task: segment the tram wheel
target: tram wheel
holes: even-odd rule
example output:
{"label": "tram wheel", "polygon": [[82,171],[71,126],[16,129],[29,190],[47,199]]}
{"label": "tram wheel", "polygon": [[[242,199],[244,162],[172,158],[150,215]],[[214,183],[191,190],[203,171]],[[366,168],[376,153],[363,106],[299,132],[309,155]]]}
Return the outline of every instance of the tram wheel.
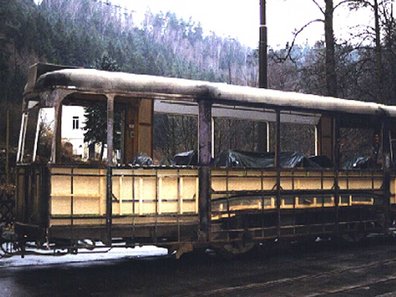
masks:
{"label": "tram wheel", "polygon": [[10,257],[16,253],[20,251],[20,248],[16,241],[15,235],[13,232],[5,231],[3,229],[1,225],[0,228],[0,258],[6,257]]}
{"label": "tram wheel", "polygon": [[241,255],[246,253],[250,251],[254,248],[255,244],[254,242],[247,242],[239,241],[237,242],[227,243],[221,247],[222,250],[226,255],[235,256]]}
{"label": "tram wheel", "polygon": [[353,225],[350,232],[345,233],[341,235],[341,239],[348,243],[357,243],[363,240],[367,235],[367,233],[366,232],[362,230],[361,226],[357,224],[356,224],[354,225]]}
{"label": "tram wheel", "polygon": [[20,250],[19,249],[15,243],[10,241],[2,241],[0,247],[0,258],[6,257],[10,257]]}
{"label": "tram wheel", "polygon": [[245,233],[237,240],[236,240],[226,243],[217,246],[215,249],[219,254],[225,257],[232,257],[240,255],[242,255],[251,251],[256,245],[256,244],[252,239],[250,234],[249,233]]}

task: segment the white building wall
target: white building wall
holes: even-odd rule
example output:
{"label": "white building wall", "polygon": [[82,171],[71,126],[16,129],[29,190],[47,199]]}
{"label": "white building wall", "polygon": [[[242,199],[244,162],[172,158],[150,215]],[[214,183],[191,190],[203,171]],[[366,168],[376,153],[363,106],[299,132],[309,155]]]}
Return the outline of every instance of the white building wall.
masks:
{"label": "white building wall", "polygon": [[80,106],[63,106],[62,111],[62,142],[70,142],[73,146],[73,155],[80,155],[84,158],[85,147],[84,146],[84,136],[85,130],[83,129],[85,125],[84,123],[86,119],[84,115],[84,108]]}

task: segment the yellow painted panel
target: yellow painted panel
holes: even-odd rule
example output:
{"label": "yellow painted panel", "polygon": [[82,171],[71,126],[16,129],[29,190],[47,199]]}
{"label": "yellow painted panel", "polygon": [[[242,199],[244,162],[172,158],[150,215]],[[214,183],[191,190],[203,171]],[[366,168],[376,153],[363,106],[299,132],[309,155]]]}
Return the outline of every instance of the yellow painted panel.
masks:
{"label": "yellow painted panel", "polygon": [[197,210],[195,201],[185,201],[187,202],[183,202],[182,211],[183,209],[182,214],[189,213],[198,213]]}
{"label": "yellow painted panel", "polygon": [[[195,206],[197,203],[198,190],[197,185],[197,170],[158,169],[157,171],[149,170],[115,170],[112,172],[119,176],[113,176],[113,193],[119,200],[121,206],[116,210],[121,214],[129,214],[133,213],[132,202],[124,209],[123,204],[134,199],[135,214],[155,214],[157,210],[160,213],[183,213],[183,200],[188,199],[194,199],[192,204]],[[197,212],[197,207],[193,207],[195,212]],[[158,194],[158,202],[155,201]],[[168,201],[175,200],[172,202]]]}
{"label": "yellow painted panel", "polygon": [[71,215],[72,211],[71,206],[71,197],[73,197],[73,215],[97,215],[105,213],[105,171],[102,169],[60,168],[56,168],[51,168],[51,193],[50,210],[52,215],[62,215],[67,214]]}
{"label": "yellow painted panel", "polygon": [[391,204],[396,204],[396,182],[395,177],[392,177],[390,183],[391,200]]}
{"label": "yellow painted panel", "polygon": [[172,213],[178,213],[179,211],[179,202],[177,201],[165,201],[167,202],[162,202],[159,207],[160,207],[159,210],[161,214]]}
{"label": "yellow painted panel", "polygon": [[[163,177],[165,178],[160,178],[160,184],[159,197],[162,199],[178,199],[178,195],[181,195],[180,190],[180,186],[179,186],[177,177]],[[179,188],[179,192],[178,194],[178,190]]]}
{"label": "yellow painted panel", "polygon": [[[117,214],[124,215],[129,215],[133,214],[133,203],[131,202],[123,202],[123,203],[118,205],[118,210]],[[114,205],[113,203],[113,207],[114,209]],[[114,215],[114,210],[113,213]]]}
{"label": "yellow painted panel", "polygon": [[57,198],[52,198],[51,201],[50,211],[52,215],[70,215],[71,213],[71,197],[55,197]]}
{"label": "yellow painted panel", "polygon": [[198,195],[197,182],[197,178],[195,177],[183,177],[182,180],[182,186],[181,197],[184,199],[196,199],[196,198]]}
{"label": "yellow painted panel", "polygon": [[71,177],[67,176],[52,176],[51,179],[51,195],[59,195],[57,196],[63,195],[67,195],[71,194]]}
{"label": "yellow painted panel", "polygon": [[155,200],[156,198],[156,190],[157,192],[156,183],[156,178],[154,177],[140,177],[136,180],[135,181],[135,186],[137,183],[137,189],[136,196],[138,200]]}
{"label": "yellow painted panel", "polygon": [[[95,218],[86,218],[82,219],[80,218],[78,219],[74,219],[73,221],[73,225],[105,225],[105,219]],[[71,225],[71,220],[69,219],[56,218],[52,218],[51,220],[50,218],[50,226],[67,226]]]}
{"label": "yellow painted panel", "polygon": [[211,186],[212,190],[217,191],[226,191],[227,187],[226,186],[226,179],[223,177],[213,177],[212,175],[211,180]]}
{"label": "yellow painted panel", "polygon": [[104,212],[100,213],[100,203],[99,199],[95,199],[84,197],[74,197],[74,202],[73,213],[76,215],[93,215],[104,214]]}
{"label": "yellow painted panel", "polygon": [[146,201],[140,205],[140,208],[141,214],[155,214],[156,212],[156,204],[157,203],[153,202]]}
{"label": "yellow painted panel", "polygon": [[253,178],[233,177],[229,177],[228,182],[228,190],[235,191],[257,191],[261,190],[261,179],[259,178]]}

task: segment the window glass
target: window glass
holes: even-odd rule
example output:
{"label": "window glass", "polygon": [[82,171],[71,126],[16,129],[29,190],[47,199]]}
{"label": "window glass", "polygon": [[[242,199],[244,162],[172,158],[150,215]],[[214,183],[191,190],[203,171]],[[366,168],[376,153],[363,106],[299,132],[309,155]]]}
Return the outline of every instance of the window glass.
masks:
{"label": "window glass", "polygon": [[22,138],[21,136],[20,150],[22,154],[21,162],[25,163],[29,163],[33,161],[34,147],[37,130],[37,122],[39,111],[37,106],[27,112],[23,114],[24,119],[24,124],[21,128]]}
{"label": "window glass", "polygon": [[[77,103],[77,101],[71,101],[71,105],[62,105],[61,143],[61,163],[101,163],[105,161],[107,157],[107,105],[105,100],[101,101],[89,101],[87,100],[82,103]],[[121,157],[120,147],[122,142],[121,137],[122,115],[123,109],[116,106],[114,116],[114,137],[113,141],[114,151],[113,149],[114,162],[118,162]]]}
{"label": "window glass", "polygon": [[153,145],[154,163],[158,163],[166,165],[170,164],[177,153],[197,150],[197,135],[198,120],[196,116],[172,115],[158,113],[154,115],[154,132]]}
{"label": "window glass", "polygon": [[381,168],[382,164],[382,160],[380,156],[382,155],[382,143],[380,131],[375,129],[342,128],[341,128],[340,131],[340,160],[341,168],[346,169],[363,169],[368,168],[372,169],[377,168]]}
{"label": "window glass", "polygon": [[79,116],[73,116],[72,123],[72,129],[74,130],[78,130],[80,125],[79,124]]}
{"label": "window glass", "polygon": [[36,143],[35,160],[36,162],[45,163],[49,163],[51,156],[51,151],[54,133],[54,108],[42,108],[39,113],[38,122],[38,130]]}

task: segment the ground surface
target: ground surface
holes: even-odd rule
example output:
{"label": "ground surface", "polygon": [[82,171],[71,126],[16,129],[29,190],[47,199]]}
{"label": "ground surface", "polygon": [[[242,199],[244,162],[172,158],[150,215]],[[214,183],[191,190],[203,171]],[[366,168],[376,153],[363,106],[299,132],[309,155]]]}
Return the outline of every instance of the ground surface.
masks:
{"label": "ground surface", "polygon": [[396,240],[375,239],[356,245],[342,245],[329,242],[310,244],[300,244],[289,247],[261,250],[236,259],[228,260],[212,255],[187,255],[178,261],[164,256],[150,257],[140,257],[154,254],[163,255],[164,251],[151,248],[144,248],[128,252],[113,252],[105,256],[101,254],[46,258],[29,256],[24,259],[14,258],[0,260],[0,280],[1,296],[159,296],[396,296]]}

